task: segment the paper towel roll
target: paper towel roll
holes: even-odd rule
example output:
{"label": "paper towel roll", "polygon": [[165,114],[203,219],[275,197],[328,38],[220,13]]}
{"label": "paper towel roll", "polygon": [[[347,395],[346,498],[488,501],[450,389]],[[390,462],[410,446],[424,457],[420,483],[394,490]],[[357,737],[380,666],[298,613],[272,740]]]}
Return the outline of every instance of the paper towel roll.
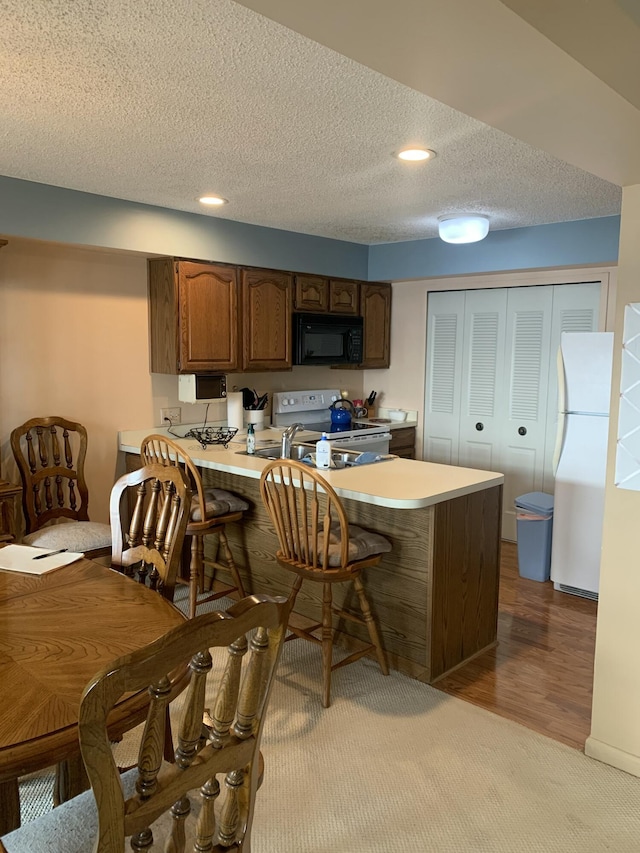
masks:
{"label": "paper towel roll", "polygon": [[233,428],[237,428],[239,431],[243,429],[244,425],[243,417],[244,413],[243,404],[243,396],[241,392],[231,392],[227,394],[227,426]]}

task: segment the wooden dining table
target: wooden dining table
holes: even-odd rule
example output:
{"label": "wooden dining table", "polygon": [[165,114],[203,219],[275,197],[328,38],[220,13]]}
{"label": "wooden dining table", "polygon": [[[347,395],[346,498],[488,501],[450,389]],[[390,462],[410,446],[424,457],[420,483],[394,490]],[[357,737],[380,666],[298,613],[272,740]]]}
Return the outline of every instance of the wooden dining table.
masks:
{"label": "wooden dining table", "polygon": [[[83,559],[39,576],[0,570],[0,836],[20,826],[19,777],[59,763],[71,768],[61,800],[74,795],[86,787],[78,741],[78,715],[81,696],[89,680],[112,660],[145,646],[184,621],[186,617],[161,595],[117,572],[90,560]],[[148,702],[146,691],[125,698],[115,707],[110,719],[110,732],[115,740],[144,719]],[[187,670],[172,674],[174,695],[186,686]]]}

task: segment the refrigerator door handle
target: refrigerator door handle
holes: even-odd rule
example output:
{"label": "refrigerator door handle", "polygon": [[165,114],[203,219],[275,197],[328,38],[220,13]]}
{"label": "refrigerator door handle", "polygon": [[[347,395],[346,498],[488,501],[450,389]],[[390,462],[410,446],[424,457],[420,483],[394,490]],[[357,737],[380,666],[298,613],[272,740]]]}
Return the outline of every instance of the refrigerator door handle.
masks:
{"label": "refrigerator door handle", "polygon": [[556,440],[552,463],[552,468],[554,477],[556,476],[564,441],[565,427],[566,413],[563,411],[559,411],[558,418]]}
{"label": "refrigerator door handle", "polygon": [[565,377],[564,362],[562,352],[562,346],[559,346],[557,354],[557,376],[558,398],[558,412],[566,412],[567,410],[566,375]]}
{"label": "refrigerator door handle", "polygon": [[553,474],[556,475],[564,441],[566,408],[566,383],[562,353],[562,347],[559,346],[557,356],[557,374],[558,396],[558,418],[556,440],[553,456],[552,465]]}

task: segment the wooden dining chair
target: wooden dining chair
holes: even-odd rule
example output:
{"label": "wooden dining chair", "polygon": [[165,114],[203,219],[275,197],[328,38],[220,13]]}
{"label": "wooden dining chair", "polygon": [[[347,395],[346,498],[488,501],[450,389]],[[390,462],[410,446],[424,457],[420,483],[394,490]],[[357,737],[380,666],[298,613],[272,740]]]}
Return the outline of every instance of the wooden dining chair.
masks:
{"label": "wooden dining chair", "polygon": [[[112,540],[111,567],[148,586],[172,602],[180,563],[188,516],[191,504],[191,489],[184,473],[179,468],[151,465],[120,477],[112,488],[110,499],[110,512]],[[56,806],[68,799],[69,791],[83,790],[87,784],[85,769],[78,757],[61,761],[56,766],[53,799]],[[169,760],[173,749],[170,726],[166,727],[165,755]]]}
{"label": "wooden dining chair", "polygon": [[[142,442],[140,453],[143,464],[155,463],[167,466],[177,466],[183,469],[189,478],[193,493],[191,510],[186,532],[191,538],[191,555],[189,571],[189,612],[192,619],[198,606],[221,597],[235,594],[238,599],[245,597],[245,589],[228,542],[225,530],[227,524],[241,521],[244,511],[249,508],[249,504],[233,493],[223,489],[204,487],[199,471],[188,454],[179,444],[161,435],[154,434],[146,437]],[[216,559],[205,559],[204,538],[212,535],[218,535],[218,553]],[[232,580],[231,586],[218,583],[217,591],[210,591],[215,579],[215,572],[220,569],[227,571]],[[205,566],[211,567],[213,573],[208,591],[205,586]],[[202,598],[204,591],[209,593]],[[224,559],[220,560],[220,551]]]}
{"label": "wooden dining chair", "polygon": [[[338,495],[327,481],[314,469],[302,463],[286,459],[270,462],[263,470],[260,482],[261,496],[274,526],[280,546],[275,558],[282,567],[296,576],[289,597],[289,606],[292,611],[304,580],[322,584],[321,622],[304,629],[290,623],[292,634],[285,639],[304,638],[322,646],[323,706],[329,707],[332,671],[353,662],[374,650],[383,674],[388,675],[388,668],[376,626],[360,575],[364,569],[377,564],[383,553],[391,550],[391,543],[381,535],[350,524]],[[334,635],[331,618],[334,614],[365,626],[370,643],[333,665],[332,658]],[[359,602],[362,616],[333,605],[332,584],[353,583]],[[320,638],[314,634],[319,628],[321,632]]]}
{"label": "wooden dining chair", "polygon": [[109,555],[111,548],[111,533],[109,525],[90,521],[88,511],[88,491],[84,474],[84,466],[87,449],[87,431],[81,424],[59,417],[37,417],[29,420],[12,431],[10,438],[11,448],[22,479],[22,498],[25,520],[26,534],[21,541],[25,544],[50,550],[64,549],[84,553],[89,559]]}
{"label": "wooden dining chair", "polygon": [[174,593],[191,506],[192,492],[187,477],[181,469],[152,463],[120,477],[112,489],[110,499],[110,514],[112,537],[112,567],[160,592],[168,600],[173,601]]}
{"label": "wooden dining chair", "polygon": [[[84,690],[79,713],[79,742],[92,789],[2,838],[7,853],[46,851],[50,853],[124,853],[127,837],[133,850],[206,851],[250,851],[255,800],[262,773],[260,745],[264,721],[286,628],[287,606],[286,599],[252,595],[225,612],[206,613],[184,623],[145,648],[118,659],[95,676]],[[136,766],[121,777],[114,763],[107,725],[108,714],[126,693],[148,690],[150,703]],[[190,660],[191,675],[186,692],[168,702],[169,673]],[[174,764],[161,760],[168,703],[178,735]],[[202,739],[202,718],[205,703],[211,707],[212,727]]]}

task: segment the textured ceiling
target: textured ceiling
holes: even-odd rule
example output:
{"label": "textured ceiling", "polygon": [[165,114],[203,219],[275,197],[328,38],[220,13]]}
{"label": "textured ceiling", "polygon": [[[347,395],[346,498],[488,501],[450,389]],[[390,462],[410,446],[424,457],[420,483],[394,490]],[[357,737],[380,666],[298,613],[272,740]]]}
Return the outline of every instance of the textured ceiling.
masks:
{"label": "textured ceiling", "polygon": [[[610,215],[620,213],[620,188],[557,159],[361,65],[229,0],[153,0],[139,5],[126,0],[46,0],[4,0],[0,48],[0,174],[130,200],[305,233],[370,244],[437,236],[437,216],[466,210],[489,214],[492,230]],[[391,154],[410,143],[435,149],[438,156],[428,164],[402,164]],[[230,204],[209,214],[196,200],[206,192],[228,197]]]}

